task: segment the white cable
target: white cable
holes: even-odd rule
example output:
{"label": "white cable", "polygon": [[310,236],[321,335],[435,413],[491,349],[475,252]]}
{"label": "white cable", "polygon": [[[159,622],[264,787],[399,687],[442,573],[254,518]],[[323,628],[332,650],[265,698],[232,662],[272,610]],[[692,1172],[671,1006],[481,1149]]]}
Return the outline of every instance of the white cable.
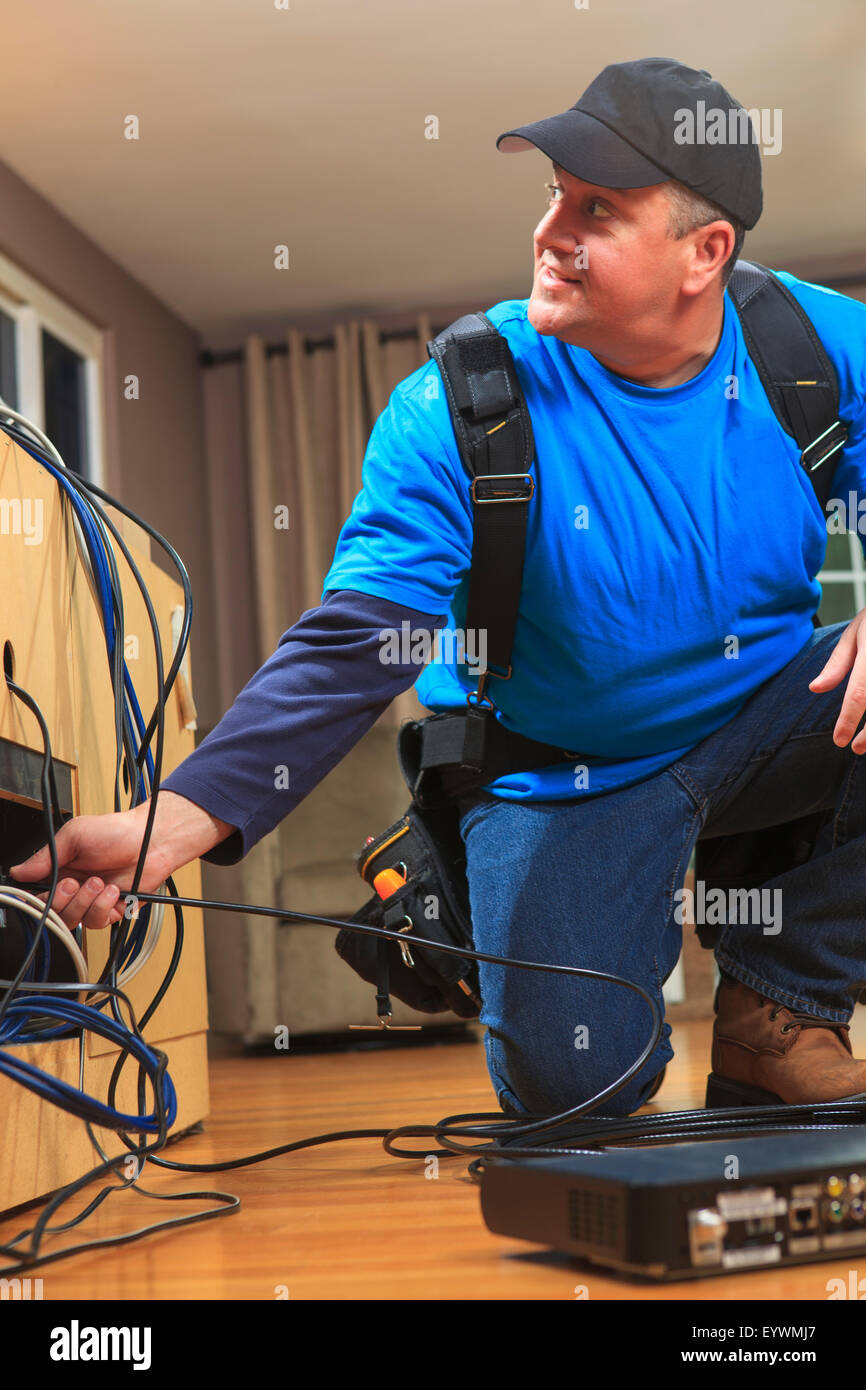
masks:
{"label": "white cable", "polygon": [[0,410],[4,414],[26,428],[49,455],[60,467],[67,468],[59,452],[51,441],[35,423],[10,406],[0,396]]}
{"label": "white cable", "polygon": [[[87,962],[72,934],[53,909],[49,909],[45,921],[46,929],[60,941],[72,959],[78,981],[83,984],[87,982]],[[46,908],[44,902],[35,895],[23,889],[3,885],[0,889],[0,904],[4,903],[32,917],[37,922],[41,920]],[[0,985],[10,986],[11,981],[0,981]],[[80,1002],[84,1002],[84,993],[80,997]]]}
{"label": "white cable", "polygon": [[[161,934],[165,911],[165,904],[152,904],[151,917],[142,947],[136,957],[118,976],[118,987],[123,988],[142,969],[153,953]],[[60,940],[73,959],[78,980],[83,983],[88,982],[88,970],[87,961],[67,926],[52,907],[48,912],[45,926]],[[45,905],[42,899],[24,889],[4,884],[0,889],[0,906],[4,903],[25,912],[37,921],[41,920]],[[105,998],[105,994],[91,998],[94,1005]],[[0,981],[0,986],[9,986],[10,981]],[[161,891],[167,891],[164,884]]]}
{"label": "white cable", "polygon": [[[132,962],[123,970],[118,978],[118,986],[125,986],[143,967],[152,955],[160,936],[165,913],[165,904],[151,904],[151,913],[146,935],[139,952]],[[166,885],[158,891],[167,893]]]}

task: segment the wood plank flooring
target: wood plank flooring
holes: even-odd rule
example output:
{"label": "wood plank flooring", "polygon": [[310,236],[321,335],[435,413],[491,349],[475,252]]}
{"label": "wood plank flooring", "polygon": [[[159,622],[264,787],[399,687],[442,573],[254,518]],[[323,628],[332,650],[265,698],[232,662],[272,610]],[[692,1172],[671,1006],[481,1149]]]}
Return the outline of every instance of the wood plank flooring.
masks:
{"label": "wood plank flooring", "polygon": [[[465,1159],[440,1160],[438,1178],[425,1177],[425,1162],[390,1159],[372,1138],[305,1150],[249,1168],[213,1175],[172,1174],[148,1167],[141,1183],[154,1192],[177,1192],[213,1187],[240,1195],[242,1210],[227,1217],[116,1249],[79,1255],[41,1269],[44,1299],[200,1300],[573,1300],[583,1285],[592,1300],[827,1299],[827,1280],[848,1275],[850,1256],[794,1268],[661,1286],[621,1278],[488,1232],[480,1216],[478,1187],[467,1177]],[[212,1112],[203,1134],[188,1136],[171,1147],[167,1156],[192,1163],[225,1160],[319,1132],[437,1120],[457,1111],[494,1108],[479,1034],[473,1043],[304,1056],[290,1051],[257,1058],[227,1053],[211,1056]],[[693,1021],[674,1024],[676,1056],[652,1110],[701,1106],[709,1052],[710,1023]],[[179,1208],[120,1191],[63,1242],[128,1230],[177,1214]],[[36,1206],[0,1222],[0,1242],[32,1221]],[[866,1040],[860,1010],[855,1031],[855,1054],[864,1055]]]}

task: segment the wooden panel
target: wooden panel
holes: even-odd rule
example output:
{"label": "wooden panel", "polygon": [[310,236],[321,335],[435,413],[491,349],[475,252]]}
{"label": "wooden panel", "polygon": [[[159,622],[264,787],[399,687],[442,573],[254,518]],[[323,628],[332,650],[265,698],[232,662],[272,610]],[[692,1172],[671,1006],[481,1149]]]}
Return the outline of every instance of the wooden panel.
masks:
{"label": "wooden panel", "polygon": [[[39,1099],[34,1093],[5,1078],[0,1078],[0,1112],[3,1116],[3,1154],[0,1158],[0,1191],[3,1210],[30,1201],[69,1182],[101,1161],[91,1145],[82,1121]],[[207,1115],[209,1106],[206,1036],[205,1032],[159,1042],[169,1058],[168,1070],[177,1091],[178,1117],[173,1131],[179,1132]],[[4,1049],[78,1088],[79,1076],[79,1046],[76,1038]],[[84,1091],[100,1100],[105,1100],[117,1052],[115,1048],[112,1053],[85,1061]],[[121,1074],[116,1108],[127,1113],[136,1113],[137,1065],[129,1061]],[[93,1132],[110,1157],[126,1151],[115,1133],[97,1127]]]}
{"label": "wooden panel", "polygon": [[[15,677],[37,700],[47,719],[54,755],[73,765],[73,801],[76,814],[99,814],[114,811],[115,748],[113,695],[98,595],[79,549],[72,509],[47,471],[0,433],[0,498],[20,503],[0,510],[0,530],[7,516],[6,534],[0,534],[0,591],[4,596],[1,641],[11,640],[15,655]],[[0,1153],[0,1210],[28,1201],[69,1181],[94,1164],[94,1156],[81,1121],[53,1107],[9,1079],[0,1077],[0,1113],[4,1121],[4,1140]],[[144,1034],[167,1051],[180,1106],[176,1130],[200,1120],[209,1110],[206,1043],[207,1015],[202,913],[199,909],[184,911],[185,945],[175,980]],[[144,602],[119,547],[115,549],[124,607],[127,661],[146,724],[158,690],[153,642]],[[171,615],[182,602],[182,586],[152,562],[148,535],[113,509],[110,513],[141,571],[156,613],[166,670],[173,652]],[[139,1015],[154,995],[170,957],[174,938],[173,913],[167,911],[162,936],[151,959],[129,985],[129,995]],[[75,1039],[6,1049],[77,1085],[79,1043]],[[0,736],[41,751],[41,739],[35,719],[0,683]],[[186,728],[178,690],[174,690],[165,709],[164,776],[194,748],[194,733]],[[118,1053],[106,1040],[87,1034],[86,1090],[102,1100]],[[87,932],[85,950],[94,979],[106,959],[108,932]],[[181,896],[201,896],[200,864],[185,865],[175,877]],[[135,1067],[126,1064],[119,1108],[135,1111]],[[28,544],[27,523],[35,536],[34,521],[42,522],[39,544]],[[123,1151],[115,1135],[104,1135],[112,1153]],[[29,497],[29,512],[20,504]]]}
{"label": "wooden panel", "polygon": [[[184,936],[183,952],[172,986],[158,1007],[145,1035],[154,1040],[205,1030],[208,1025],[206,992],[204,987],[205,973],[204,941],[201,909],[183,908]],[[124,988],[139,1016],[154,996],[170,959],[175,939],[175,913],[167,908],[164,913],[161,935],[153,954],[142,970]],[[174,877],[179,896],[201,897],[201,870],[198,861],[183,867]],[[107,958],[108,932],[87,932],[87,957],[91,971],[98,971]],[[88,1048],[92,1057],[111,1050],[111,1044],[97,1035],[89,1035]]]}
{"label": "wooden panel", "polygon": [[[71,677],[72,653],[70,626],[71,614],[70,555],[75,556],[70,507],[60,499],[59,487],[52,477],[4,434],[0,432],[0,574],[2,602],[0,613],[0,653],[8,640],[13,646],[15,680],[36,699],[47,721],[54,755],[66,762],[76,763]],[[0,737],[41,752],[42,740],[36,718],[7,688],[4,680],[0,684]]]}
{"label": "wooden panel", "polygon": [[[80,753],[79,790],[81,813],[110,809],[114,774],[113,699],[109,680],[87,680],[88,666],[83,654],[94,650],[93,605],[79,587],[73,591],[73,615],[82,655],[75,672],[75,696]],[[146,1034],[154,1040],[208,1028],[206,994],[202,986],[205,970],[202,914],[200,909],[184,909],[184,951],[172,988],[161,1003]],[[146,725],[157,696],[156,665],[151,628],[141,594],[123,559],[119,563],[124,602],[125,638],[129,648],[127,660]],[[111,508],[111,514],[128,545],[138,547],[135,557],[145,577],[162,641],[164,672],[168,669],[173,652],[170,614],[183,601],[179,584],[150,562],[150,537]],[[174,913],[166,910],[160,942],[146,967],[130,982],[128,994],[137,1013],[142,1012],[154,994],[170,958],[174,939]],[[164,777],[194,748],[194,734],[185,728],[179,688],[175,684],[165,708]],[[180,896],[201,897],[201,870],[198,861],[182,867],[174,877]],[[108,955],[108,933],[86,932],[86,953],[92,972],[100,971]],[[109,1042],[92,1034],[88,1040],[92,1056],[110,1050]]]}

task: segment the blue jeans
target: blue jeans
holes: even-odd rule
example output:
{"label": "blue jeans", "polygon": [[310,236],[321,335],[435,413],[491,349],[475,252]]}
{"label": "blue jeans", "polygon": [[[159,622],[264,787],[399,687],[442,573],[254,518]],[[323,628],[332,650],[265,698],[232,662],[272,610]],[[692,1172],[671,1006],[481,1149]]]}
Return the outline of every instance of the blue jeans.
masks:
{"label": "blue jeans", "polygon": [[[676,965],[682,943],[682,885],[697,838],[761,829],[819,810],[833,811],[808,861],[766,881],[761,914],[756,907],[726,910],[715,957],[721,969],[780,1004],[845,1023],[866,986],[866,787],[863,758],[831,740],[848,681],[820,696],[808,690],[847,626],[843,623],[816,631],[795,658],[756,691],[734,718],[662,773],[626,788],[573,802],[512,802],[476,790],[459,803],[475,939],[478,950],[530,960],[575,965],[621,975],[645,987],[663,1011],[662,985]],[[625,1072],[649,1039],[650,1012],[639,996],[614,984],[480,965],[488,1069],[502,1109],[511,1115],[555,1113],[588,1099]],[[640,1107],[660,1070],[673,1055],[667,1022],[660,1043],[639,1074],[598,1113],[623,1116]]]}

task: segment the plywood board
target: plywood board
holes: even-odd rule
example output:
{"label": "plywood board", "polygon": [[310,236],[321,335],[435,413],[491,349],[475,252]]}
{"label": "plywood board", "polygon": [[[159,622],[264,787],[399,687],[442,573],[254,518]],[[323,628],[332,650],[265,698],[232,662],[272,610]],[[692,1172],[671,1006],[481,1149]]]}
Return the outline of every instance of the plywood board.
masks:
{"label": "plywood board", "polygon": [[[74,514],[59,485],[44,468],[0,432],[0,592],[4,593],[0,640],[12,642],[15,680],[35,697],[47,720],[54,755],[71,765],[74,813],[100,815],[130,805],[128,789],[120,788],[116,802],[116,751],[113,692],[98,593],[80,547]],[[24,1203],[67,1183],[93,1165],[95,1157],[82,1122],[9,1079],[0,1077],[0,1211]],[[177,1131],[203,1118],[208,1109],[206,984],[201,910],[184,910],[184,948],[177,974],[144,1035],[166,1051],[178,1098]],[[126,659],[146,724],[154,707],[157,690],[156,658],[144,600],[119,548],[114,546],[123,599]],[[142,573],[154,607],[166,671],[173,655],[172,612],[183,600],[181,585],[152,562],[150,536],[114,509],[109,511]],[[53,1075],[78,1085],[79,1043],[72,1039],[6,1049]],[[129,995],[139,1016],[154,995],[166,969],[174,941],[173,913],[166,911],[162,936],[151,959],[129,985]],[[42,753],[42,741],[36,718],[15,700],[0,682],[0,737]],[[194,748],[194,732],[186,727],[187,707],[173,691],[166,706],[163,776]],[[118,1051],[103,1039],[87,1035],[84,1089],[103,1101]],[[108,932],[86,932],[85,950],[93,979],[107,957]],[[200,864],[185,865],[175,877],[181,896],[201,896]],[[135,1112],[136,1068],[129,1062],[123,1072],[118,1104],[123,1111]],[[115,1134],[101,1135],[111,1154],[124,1152]]]}

